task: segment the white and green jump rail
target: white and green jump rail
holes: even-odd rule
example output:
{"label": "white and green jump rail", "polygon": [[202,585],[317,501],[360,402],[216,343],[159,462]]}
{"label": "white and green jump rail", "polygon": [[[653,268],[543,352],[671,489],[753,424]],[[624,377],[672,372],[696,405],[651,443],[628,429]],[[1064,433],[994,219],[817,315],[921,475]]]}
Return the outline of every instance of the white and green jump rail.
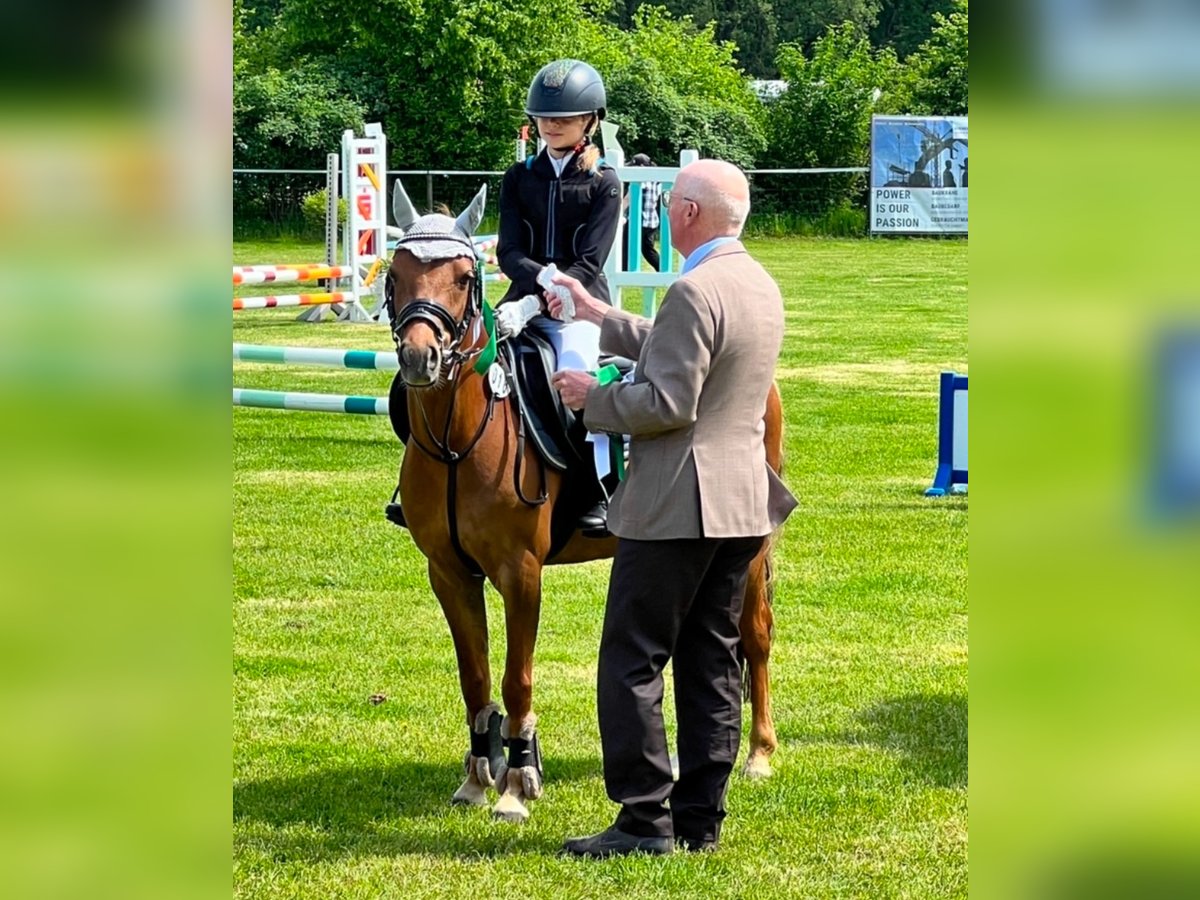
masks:
{"label": "white and green jump rail", "polygon": [[287,410],[295,410],[373,415],[388,415],[388,399],[384,397],[372,397],[315,393],[287,392],[233,388],[233,405],[237,406]]}
{"label": "white and green jump rail", "polygon": [[[398,371],[398,361],[394,352],[386,352],[241,344],[234,343],[233,358],[235,362],[320,366],[331,368],[388,371]],[[233,388],[233,405],[258,408],[375,415],[386,415],[388,411],[388,398],[375,397]]]}
{"label": "white and green jump rail", "polygon": [[365,350],[351,350],[276,346],[233,343],[233,360],[237,362],[319,366],[335,368],[397,371],[399,367],[395,351],[384,352]]}

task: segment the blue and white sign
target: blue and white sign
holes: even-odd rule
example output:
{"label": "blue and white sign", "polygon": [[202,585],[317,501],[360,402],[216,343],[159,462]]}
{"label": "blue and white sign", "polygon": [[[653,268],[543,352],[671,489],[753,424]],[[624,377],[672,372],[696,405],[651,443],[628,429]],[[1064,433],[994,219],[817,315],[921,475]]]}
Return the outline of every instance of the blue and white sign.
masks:
{"label": "blue and white sign", "polygon": [[1154,438],[1153,499],[1157,511],[1168,516],[1194,516],[1200,512],[1200,328],[1191,327],[1167,332],[1159,342],[1154,402],[1155,433]]}
{"label": "blue and white sign", "polygon": [[968,233],[968,194],[967,117],[874,116],[872,121],[870,213],[871,231],[875,233]]}

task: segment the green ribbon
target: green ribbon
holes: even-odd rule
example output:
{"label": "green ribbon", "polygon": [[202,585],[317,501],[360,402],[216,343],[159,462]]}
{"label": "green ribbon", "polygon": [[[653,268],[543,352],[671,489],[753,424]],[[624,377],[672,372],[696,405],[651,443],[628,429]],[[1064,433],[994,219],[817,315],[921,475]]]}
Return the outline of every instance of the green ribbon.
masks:
{"label": "green ribbon", "polygon": [[485,300],[482,304],[482,313],[484,321],[485,330],[488,336],[488,343],[482,351],[473,368],[479,375],[486,375],[497,356],[497,344],[495,335],[494,312]]}
{"label": "green ribbon", "polygon": [[[624,453],[624,435],[610,435],[611,443],[611,452],[614,458],[619,481],[624,481],[626,476]],[[621,379],[621,375],[616,365],[610,364],[601,368],[596,374],[598,382],[601,386],[616,382]]]}

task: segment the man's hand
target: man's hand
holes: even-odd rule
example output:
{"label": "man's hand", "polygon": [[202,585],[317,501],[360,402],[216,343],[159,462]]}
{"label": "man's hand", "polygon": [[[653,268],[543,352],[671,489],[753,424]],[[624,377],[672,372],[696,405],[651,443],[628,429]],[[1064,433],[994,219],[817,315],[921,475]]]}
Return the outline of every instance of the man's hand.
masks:
{"label": "man's hand", "polygon": [[[553,276],[553,283],[566,287],[570,292],[575,307],[573,319],[590,322],[599,326],[611,307],[606,303],[590,295],[578,279],[560,272]],[[562,302],[551,292],[545,293],[549,314],[556,319],[561,319]]]}
{"label": "man's hand", "polygon": [[572,410],[580,410],[584,408],[589,388],[597,383],[597,378],[588,372],[573,370],[566,370],[554,374],[552,378],[552,386],[559,391],[564,403]]}

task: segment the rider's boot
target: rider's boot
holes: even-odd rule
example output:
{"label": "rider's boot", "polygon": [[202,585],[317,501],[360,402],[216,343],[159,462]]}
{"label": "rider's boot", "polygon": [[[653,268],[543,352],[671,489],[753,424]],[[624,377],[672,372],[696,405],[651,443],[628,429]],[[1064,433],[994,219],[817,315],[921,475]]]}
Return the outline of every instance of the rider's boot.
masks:
{"label": "rider's boot", "polygon": [[[410,435],[407,407],[406,387],[398,372],[393,380],[389,394],[389,419],[395,433],[402,443],[406,444]],[[400,527],[407,528],[407,523],[398,499],[399,488],[398,484],[391,501],[385,506],[385,515],[388,520]]]}

